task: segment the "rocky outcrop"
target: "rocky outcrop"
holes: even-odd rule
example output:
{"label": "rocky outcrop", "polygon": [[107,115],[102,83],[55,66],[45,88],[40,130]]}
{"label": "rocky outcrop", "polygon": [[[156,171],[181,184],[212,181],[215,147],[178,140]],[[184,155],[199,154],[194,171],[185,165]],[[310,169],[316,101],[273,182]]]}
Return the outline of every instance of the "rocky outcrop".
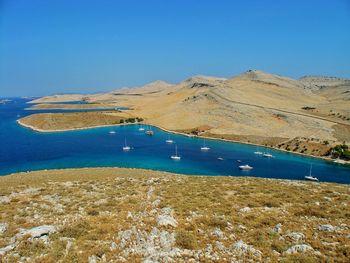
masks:
{"label": "rocky outcrop", "polygon": [[175,218],[173,216],[173,210],[169,208],[164,208],[161,210],[161,214],[158,216],[157,221],[158,225],[161,226],[170,226],[175,227],[177,226],[177,222]]}
{"label": "rocky outcrop", "polygon": [[0,223],[0,235],[1,235],[6,232],[7,228],[8,228],[8,224],[6,223]]}
{"label": "rocky outcrop", "polygon": [[286,254],[305,253],[306,252],[312,252],[315,250],[310,246],[305,244],[301,244],[299,245],[295,245],[289,248],[286,252]]}
{"label": "rocky outcrop", "polygon": [[256,249],[252,246],[247,244],[241,240],[237,241],[239,242],[234,243],[231,247],[231,249],[238,253],[239,255],[246,254],[251,254],[258,258],[261,258],[262,254],[262,252],[261,251]]}
{"label": "rocky outcrop", "polygon": [[33,238],[37,238],[48,235],[52,233],[56,232],[56,227],[51,225],[44,225],[36,227],[29,229],[22,229],[17,235],[17,237],[25,236],[28,235],[32,237]]}

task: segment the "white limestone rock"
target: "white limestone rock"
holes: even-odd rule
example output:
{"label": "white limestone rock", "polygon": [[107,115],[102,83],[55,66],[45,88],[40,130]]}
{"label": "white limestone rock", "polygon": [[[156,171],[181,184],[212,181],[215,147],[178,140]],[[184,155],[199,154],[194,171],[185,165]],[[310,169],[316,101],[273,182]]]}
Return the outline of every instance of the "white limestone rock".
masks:
{"label": "white limestone rock", "polygon": [[0,196],[0,204],[6,204],[10,203],[11,200],[12,199],[7,196]]}
{"label": "white limestone rock", "polygon": [[251,208],[249,207],[243,207],[245,208],[241,208],[239,211],[239,212],[244,213],[250,212],[251,210]]}
{"label": "white limestone rock", "polygon": [[0,249],[0,256],[2,256],[6,254],[8,252],[12,250],[16,247],[16,243],[13,243],[5,247],[1,248]]}
{"label": "white limestone rock", "polygon": [[8,224],[6,223],[0,223],[0,235],[1,235],[6,232],[8,228]]}
{"label": "white limestone rock", "polygon": [[97,261],[96,256],[92,255],[94,256],[90,256],[88,259],[88,263],[97,263]]}
{"label": "white limestone rock", "polygon": [[296,242],[305,238],[305,235],[303,233],[297,232],[293,232],[289,233],[285,236],[291,239]]}
{"label": "white limestone rock", "polygon": [[173,210],[170,208],[164,208],[160,211],[163,213],[159,215],[157,219],[157,222],[159,226],[170,226],[175,227],[177,226],[177,222],[175,218],[173,216]]}
{"label": "white limestone rock", "polygon": [[216,228],[211,232],[211,236],[213,236],[221,239],[222,238],[224,237],[224,233],[222,232],[220,228]]}
{"label": "white limestone rock", "polygon": [[332,232],[334,232],[335,231],[335,227],[329,224],[323,224],[325,225],[320,225],[318,229],[321,231]]}
{"label": "white limestone rock", "polygon": [[305,253],[306,252],[312,252],[315,250],[310,246],[305,244],[301,244],[299,245],[295,245],[289,248],[286,252],[286,254]]}
{"label": "white limestone rock", "polygon": [[282,224],[280,223],[278,224],[273,228],[273,232],[277,233],[281,233],[282,231]]}
{"label": "white limestone rock", "polygon": [[234,251],[240,255],[247,254],[251,254],[259,258],[261,258],[262,254],[262,252],[256,249],[252,246],[247,244],[241,240],[239,240],[239,241],[235,243],[231,246],[231,250],[233,250]]}
{"label": "white limestone rock", "polygon": [[33,238],[37,238],[41,237],[45,235],[48,235],[52,233],[56,232],[56,227],[52,225],[43,225],[41,226],[36,227],[29,229],[23,229],[15,236],[19,237],[27,235],[29,235]]}

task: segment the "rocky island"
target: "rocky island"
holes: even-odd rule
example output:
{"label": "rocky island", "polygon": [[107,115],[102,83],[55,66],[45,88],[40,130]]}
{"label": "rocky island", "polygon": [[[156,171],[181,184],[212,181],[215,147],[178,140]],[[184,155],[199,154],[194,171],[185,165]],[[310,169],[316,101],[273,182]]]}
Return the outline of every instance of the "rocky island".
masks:
{"label": "rocky island", "polygon": [[[124,107],[130,109],[119,116],[140,117],[147,123],[169,131],[235,141],[273,147],[277,149],[315,156],[329,156],[332,148],[337,145],[350,144],[350,79],[323,77],[303,77],[297,80],[256,70],[250,70],[242,74],[228,79],[203,76],[195,76],[176,84],[170,84],[163,81],[157,81],[141,87],[120,89],[108,93],[92,94],[74,94],[49,96],[30,101],[34,104],[33,109],[66,109],[72,107],[76,109],[98,108],[104,105],[115,107]],[[50,126],[54,126],[56,130],[66,130],[77,128],[74,122],[79,120],[59,122],[55,120],[66,116],[70,118],[71,113],[49,114],[34,114],[19,120],[19,123],[39,131],[52,130]],[[81,120],[78,128],[117,124],[116,120],[108,113],[94,113],[102,118],[90,118],[91,112],[77,114]],[[69,104],[69,101],[80,101],[82,100],[91,104]],[[46,104],[53,102],[65,102],[68,104]],[[90,120],[84,124],[85,119]]]}

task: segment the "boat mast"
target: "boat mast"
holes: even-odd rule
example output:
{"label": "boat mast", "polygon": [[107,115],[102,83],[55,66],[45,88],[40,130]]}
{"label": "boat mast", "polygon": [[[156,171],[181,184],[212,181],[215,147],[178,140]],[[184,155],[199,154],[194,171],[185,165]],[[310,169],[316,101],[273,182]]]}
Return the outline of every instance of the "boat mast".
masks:
{"label": "boat mast", "polygon": [[310,166],[309,176],[311,176],[312,172],[312,163]]}

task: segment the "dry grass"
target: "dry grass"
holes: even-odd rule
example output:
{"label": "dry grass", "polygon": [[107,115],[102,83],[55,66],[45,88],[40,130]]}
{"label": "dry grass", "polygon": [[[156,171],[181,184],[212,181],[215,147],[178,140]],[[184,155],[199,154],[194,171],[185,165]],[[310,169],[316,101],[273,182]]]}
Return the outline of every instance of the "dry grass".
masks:
{"label": "dry grass", "polygon": [[[242,240],[262,253],[261,260],[271,259],[286,262],[313,262],[317,261],[346,262],[349,257],[350,214],[348,206],[350,202],[350,191],[347,185],[250,178],[185,176],[159,172],[131,169],[95,168],[97,169],[56,170],[17,174],[0,178],[0,198],[8,197],[9,201],[0,205],[0,223],[8,223],[8,228],[0,237],[0,248],[7,246],[22,227],[26,229],[46,224],[57,226],[57,232],[50,235],[47,242],[39,238],[21,237],[15,249],[5,254],[0,260],[7,262],[15,262],[27,256],[34,262],[85,262],[91,256],[113,262],[119,262],[122,256],[128,261],[140,261],[146,255],[129,253],[122,246],[117,234],[136,227],[141,240],[156,228],[167,233],[175,233],[176,241],[173,246],[180,249],[180,256],[174,256],[175,261],[186,262],[194,255],[189,256],[187,250],[198,254],[196,260],[226,262],[233,258],[243,260],[255,259],[251,254],[241,254],[229,248],[238,240]],[[157,217],[163,208],[171,208],[178,224],[174,227],[157,225]],[[302,253],[291,255],[286,254],[286,250],[296,244],[309,244],[317,253]],[[305,236],[300,240],[296,241],[286,236],[289,232],[301,232]],[[336,228],[334,232],[319,231],[319,225],[330,224]],[[278,233],[273,231],[277,223],[282,224],[282,232]],[[209,244],[213,249],[207,254]],[[251,209],[241,210],[247,207]]]}
{"label": "dry grass", "polygon": [[40,131],[70,130],[80,128],[93,127],[107,125],[112,125],[119,124],[131,116],[128,114],[123,112],[109,111],[97,111],[95,112],[91,112],[49,113],[43,113],[30,115],[19,120],[19,123],[25,126],[33,128]]}

